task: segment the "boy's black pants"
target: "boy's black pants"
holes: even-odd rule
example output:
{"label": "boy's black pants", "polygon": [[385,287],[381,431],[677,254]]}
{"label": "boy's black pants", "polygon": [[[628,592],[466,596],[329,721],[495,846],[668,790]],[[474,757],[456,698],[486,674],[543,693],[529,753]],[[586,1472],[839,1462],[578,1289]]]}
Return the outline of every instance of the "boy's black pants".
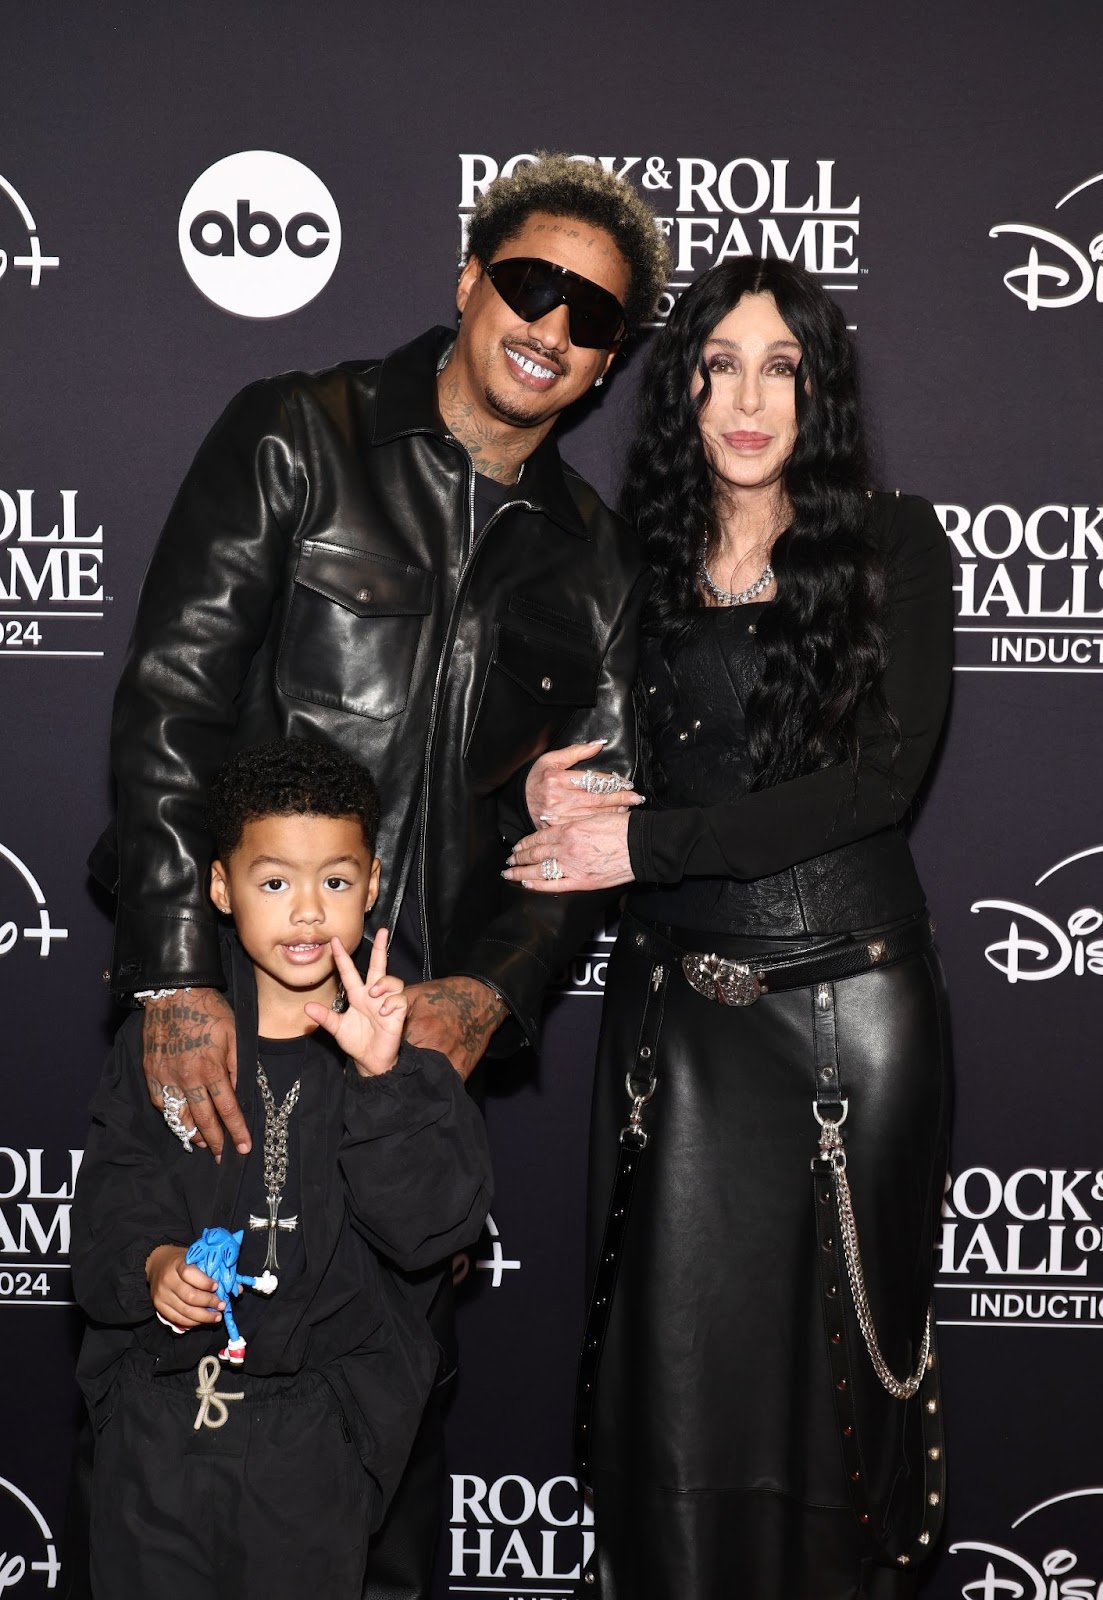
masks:
{"label": "boy's black pants", "polygon": [[376,1487],[364,1469],[331,1390],[319,1375],[307,1372],[288,1379],[250,1379],[246,1370],[223,1367],[214,1388],[223,1394],[245,1391],[246,1399],[225,1402],[228,1419],[222,1428],[194,1427],[198,1406],[195,1375],[153,1379],[147,1363],[131,1357],[113,1392],[114,1403],[96,1438],[91,1507],[91,1588],[96,1600],[300,1600],[312,1594],[331,1600],[361,1600]]}

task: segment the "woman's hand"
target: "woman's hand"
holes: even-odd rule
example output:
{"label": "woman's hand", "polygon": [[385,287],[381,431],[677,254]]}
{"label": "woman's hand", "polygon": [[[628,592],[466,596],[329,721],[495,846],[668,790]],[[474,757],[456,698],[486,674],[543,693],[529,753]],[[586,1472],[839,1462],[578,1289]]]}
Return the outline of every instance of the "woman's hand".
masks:
{"label": "woman's hand", "polygon": [[540,829],[574,816],[589,816],[600,812],[621,810],[642,802],[643,797],[636,792],[629,781],[615,774],[599,770],[571,771],[575,764],[598,757],[606,741],[596,740],[548,751],[535,762],[526,779],[525,798],[530,815]]}
{"label": "woman's hand", "polygon": [[523,839],[514,847],[502,876],[529,889],[552,893],[609,889],[633,881],[633,875],[627,844],[628,814],[626,809],[596,814],[549,826]]}
{"label": "woman's hand", "polygon": [[341,1049],[352,1060],[360,1076],[376,1076],[391,1071],[397,1059],[409,1004],[402,981],[397,976],[387,976],[387,929],[381,928],[375,933],[365,982],[361,980],[357,969],[338,938],[330,940],[335,964],[345,990],[349,1007],[342,1013],[337,1013],[317,1002],[309,1002],[304,1008],[309,1017],[332,1035]]}

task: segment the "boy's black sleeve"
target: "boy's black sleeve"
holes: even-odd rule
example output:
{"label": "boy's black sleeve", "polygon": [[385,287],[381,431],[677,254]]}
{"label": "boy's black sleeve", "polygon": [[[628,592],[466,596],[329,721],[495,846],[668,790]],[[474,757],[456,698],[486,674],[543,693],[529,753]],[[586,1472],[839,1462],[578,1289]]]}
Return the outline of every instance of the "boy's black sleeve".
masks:
{"label": "boy's black sleeve", "polygon": [[154,1315],[144,1262],[153,1249],[164,1242],[185,1245],[191,1242],[189,1214],[173,1174],[185,1153],[150,1105],[141,1070],[141,1013],[137,1013],[121,1028],[92,1104],[92,1125],[77,1181],[72,1214],[71,1261],[75,1298],[90,1319],[109,1325],[134,1325]]}
{"label": "boy's black sleeve", "polygon": [[345,1130],[339,1156],[349,1214],[357,1228],[380,1253],[405,1270],[431,1266],[474,1241],[483,1226],[492,1196],[491,1166],[483,1120],[459,1076],[443,1053],[403,1044],[392,1072],[375,1077],[360,1077],[349,1064],[345,1100]]}

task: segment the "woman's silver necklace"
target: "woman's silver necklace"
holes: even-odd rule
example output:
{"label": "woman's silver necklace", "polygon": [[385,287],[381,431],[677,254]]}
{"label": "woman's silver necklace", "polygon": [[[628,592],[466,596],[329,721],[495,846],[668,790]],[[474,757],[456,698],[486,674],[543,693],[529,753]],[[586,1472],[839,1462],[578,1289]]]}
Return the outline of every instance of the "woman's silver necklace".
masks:
{"label": "woman's silver necklace", "polygon": [[700,581],[709,594],[720,604],[734,606],[747,604],[758,598],[774,581],[774,573],[769,559],[759,578],[742,590],[737,592],[726,591],[718,586],[713,580],[708,570],[706,553],[702,551],[698,567]]}
{"label": "woman's silver necklace", "polygon": [[262,1064],[257,1062],[257,1082],[264,1109],[265,1122],[263,1150],[263,1168],[268,1216],[250,1215],[248,1221],[250,1230],[268,1229],[268,1245],[264,1271],[274,1271],[278,1269],[277,1250],[277,1231],[295,1231],[298,1221],[297,1216],[280,1218],[278,1213],[288,1170],[288,1123],[299,1096],[301,1080],[296,1080],[278,1109]]}

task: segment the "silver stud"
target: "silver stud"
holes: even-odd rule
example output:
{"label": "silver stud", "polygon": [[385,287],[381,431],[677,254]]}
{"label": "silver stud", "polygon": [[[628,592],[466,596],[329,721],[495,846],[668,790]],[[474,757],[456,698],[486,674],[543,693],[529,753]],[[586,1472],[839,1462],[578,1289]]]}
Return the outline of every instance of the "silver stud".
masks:
{"label": "silver stud", "polygon": [[936,1414],[938,1409],[937,1401],[933,1399],[926,1401],[926,1410],[928,1414]]}
{"label": "silver stud", "polygon": [[645,935],[641,933],[636,935],[635,944],[639,947],[643,947],[645,943]]}
{"label": "silver stud", "polygon": [[546,692],[551,690],[553,687],[553,680],[548,676],[544,676],[541,681],[541,689]]}
{"label": "silver stud", "polygon": [[940,1495],[937,1491],[933,1491],[928,1494],[928,1502],[932,1507],[937,1506],[940,1502]]}
{"label": "silver stud", "polygon": [[755,623],[750,623],[747,628],[748,634],[754,635],[757,631],[757,627]]}
{"label": "silver stud", "polygon": [[868,943],[867,948],[870,961],[874,964],[878,964],[885,959],[886,951],[886,944],[884,940],[877,940]]}
{"label": "silver stud", "polygon": [[356,597],[358,602],[366,604],[372,600],[373,596],[370,588],[363,588],[357,591]]}
{"label": "silver stud", "polygon": [[910,1566],[910,1557],[906,1552],[897,1557],[897,1564],[902,1567]]}
{"label": "silver stud", "polygon": [[591,1571],[587,1571],[584,1575],[584,1582],[589,1585],[593,1585],[595,1581],[595,1574]]}
{"label": "silver stud", "polygon": [[681,731],[678,736],[680,742],[686,742],[689,736],[687,731]]}
{"label": "silver stud", "polygon": [[[649,695],[654,695],[657,691],[657,685],[649,685],[647,691]],[[588,1578],[587,1581],[593,1581]]]}
{"label": "silver stud", "polygon": [[928,1455],[929,1459],[936,1461],[940,1459],[941,1455],[940,1447],[936,1446],[931,1446],[928,1451]]}
{"label": "silver stud", "polygon": [[921,1545],[925,1546],[929,1544],[931,1536],[928,1530],[923,1530],[918,1536],[918,1541]]}
{"label": "silver stud", "polygon": [[647,1046],[642,1046],[639,1052],[640,1059],[647,1060],[651,1058],[651,1049]]}
{"label": "silver stud", "polygon": [[699,719],[694,721],[693,728],[694,733],[701,728],[701,722]]}

